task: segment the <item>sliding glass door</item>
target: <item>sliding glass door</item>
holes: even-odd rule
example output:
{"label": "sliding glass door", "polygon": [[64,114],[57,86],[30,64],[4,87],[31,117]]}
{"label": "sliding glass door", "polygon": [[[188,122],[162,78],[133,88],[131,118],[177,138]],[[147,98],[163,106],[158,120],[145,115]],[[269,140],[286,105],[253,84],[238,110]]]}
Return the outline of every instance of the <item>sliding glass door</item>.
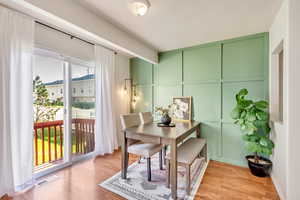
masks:
{"label": "sliding glass door", "polygon": [[39,54],[35,56],[35,64],[33,68],[33,91],[34,123],[34,165],[36,170],[40,170],[48,167],[52,164],[62,161],[64,154],[64,109],[65,93],[64,87],[65,83],[64,76],[64,61],[48,54],[48,56]]}
{"label": "sliding glass door", "polygon": [[80,159],[81,156],[90,153],[94,151],[95,141],[95,79],[94,68],[86,64],[77,62],[77,63],[72,62],[71,65],[72,76],[71,83],[71,89],[72,111],[72,152],[73,160]]}
{"label": "sliding glass door", "polygon": [[70,164],[74,160],[79,160],[85,155],[94,151],[95,139],[94,141],[95,107],[95,84],[93,64],[74,58],[66,57],[44,50],[36,49],[35,62],[33,69],[33,94],[34,100],[33,104],[34,110],[34,164],[36,173],[42,170],[50,170],[54,167]]}

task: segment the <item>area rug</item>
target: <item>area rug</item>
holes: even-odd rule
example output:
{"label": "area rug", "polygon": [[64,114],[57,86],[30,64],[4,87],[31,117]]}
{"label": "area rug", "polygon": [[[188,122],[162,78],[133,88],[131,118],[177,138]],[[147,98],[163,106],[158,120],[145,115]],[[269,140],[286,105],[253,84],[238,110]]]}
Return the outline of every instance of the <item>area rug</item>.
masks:
{"label": "area rug", "polygon": [[[127,199],[132,200],[171,200],[171,190],[166,187],[166,172],[164,166],[164,170],[159,170],[159,162],[158,155],[154,155],[151,160],[152,177],[152,181],[150,182],[147,181],[147,165],[146,159],[142,160],[140,164],[136,162],[129,166],[126,180],[121,179],[121,172],[119,172],[98,185]],[[192,178],[191,185],[191,192],[189,196],[186,195],[185,190],[185,168],[178,166],[178,191],[177,195],[179,199],[189,200],[194,198],[200,184],[203,176],[208,164],[203,158],[200,158],[195,160],[195,161],[191,168],[191,174]]]}

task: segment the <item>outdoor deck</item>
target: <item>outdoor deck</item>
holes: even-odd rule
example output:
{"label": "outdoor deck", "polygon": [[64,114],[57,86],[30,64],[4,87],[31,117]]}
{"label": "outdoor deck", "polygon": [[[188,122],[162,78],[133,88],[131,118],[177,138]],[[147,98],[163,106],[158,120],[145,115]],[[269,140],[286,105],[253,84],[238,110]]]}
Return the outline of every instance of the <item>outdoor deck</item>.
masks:
{"label": "outdoor deck", "polygon": [[[54,121],[34,123],[34,164],[36,169],[44,168],[48,166],[52,163],[55,163],[62,160],[64,155],[64,124],[63,120],[58,120]],[[95,139],[94,141],[95,135],[95,119],[82,119],[78,118],[72,120],[72,155],[80,155],[88,153],[94,151]]]}

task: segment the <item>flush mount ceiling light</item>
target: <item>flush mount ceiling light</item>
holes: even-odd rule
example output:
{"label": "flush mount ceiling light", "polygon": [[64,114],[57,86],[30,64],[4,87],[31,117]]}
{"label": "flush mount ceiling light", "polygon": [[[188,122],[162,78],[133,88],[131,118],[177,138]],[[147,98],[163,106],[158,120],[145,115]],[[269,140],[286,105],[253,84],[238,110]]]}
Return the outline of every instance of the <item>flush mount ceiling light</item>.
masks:
{"label": "flush mount ceiling light", "polygon": [[129,3],[129,8],[134,15],[138,16],[142,16],[146,14],[150,6],[151,6],[149,1],[147,0],[131,0]]}

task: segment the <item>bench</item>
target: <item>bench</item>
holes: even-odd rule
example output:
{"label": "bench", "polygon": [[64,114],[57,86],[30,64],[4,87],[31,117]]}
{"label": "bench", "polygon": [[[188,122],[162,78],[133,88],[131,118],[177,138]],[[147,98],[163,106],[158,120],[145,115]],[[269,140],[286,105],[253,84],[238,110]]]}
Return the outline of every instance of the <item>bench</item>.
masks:
{"label": "bench", "polygon": [[[190,171],[191,166],[196,159],[196,158],[200,157],[201,153],[205,158],[206,163],[207,161],[207,146],[206,141],[205,139],[195,138],[191,138],[186,141],[180,146],[178,147],[177,152],[177,164],[186,168],[186,194],[189,195],[190,193],[190,186],[191,176]],[[167,186],[169,189],[170,185],[170,154],[167,154],[166,158],[167,176]]]}

